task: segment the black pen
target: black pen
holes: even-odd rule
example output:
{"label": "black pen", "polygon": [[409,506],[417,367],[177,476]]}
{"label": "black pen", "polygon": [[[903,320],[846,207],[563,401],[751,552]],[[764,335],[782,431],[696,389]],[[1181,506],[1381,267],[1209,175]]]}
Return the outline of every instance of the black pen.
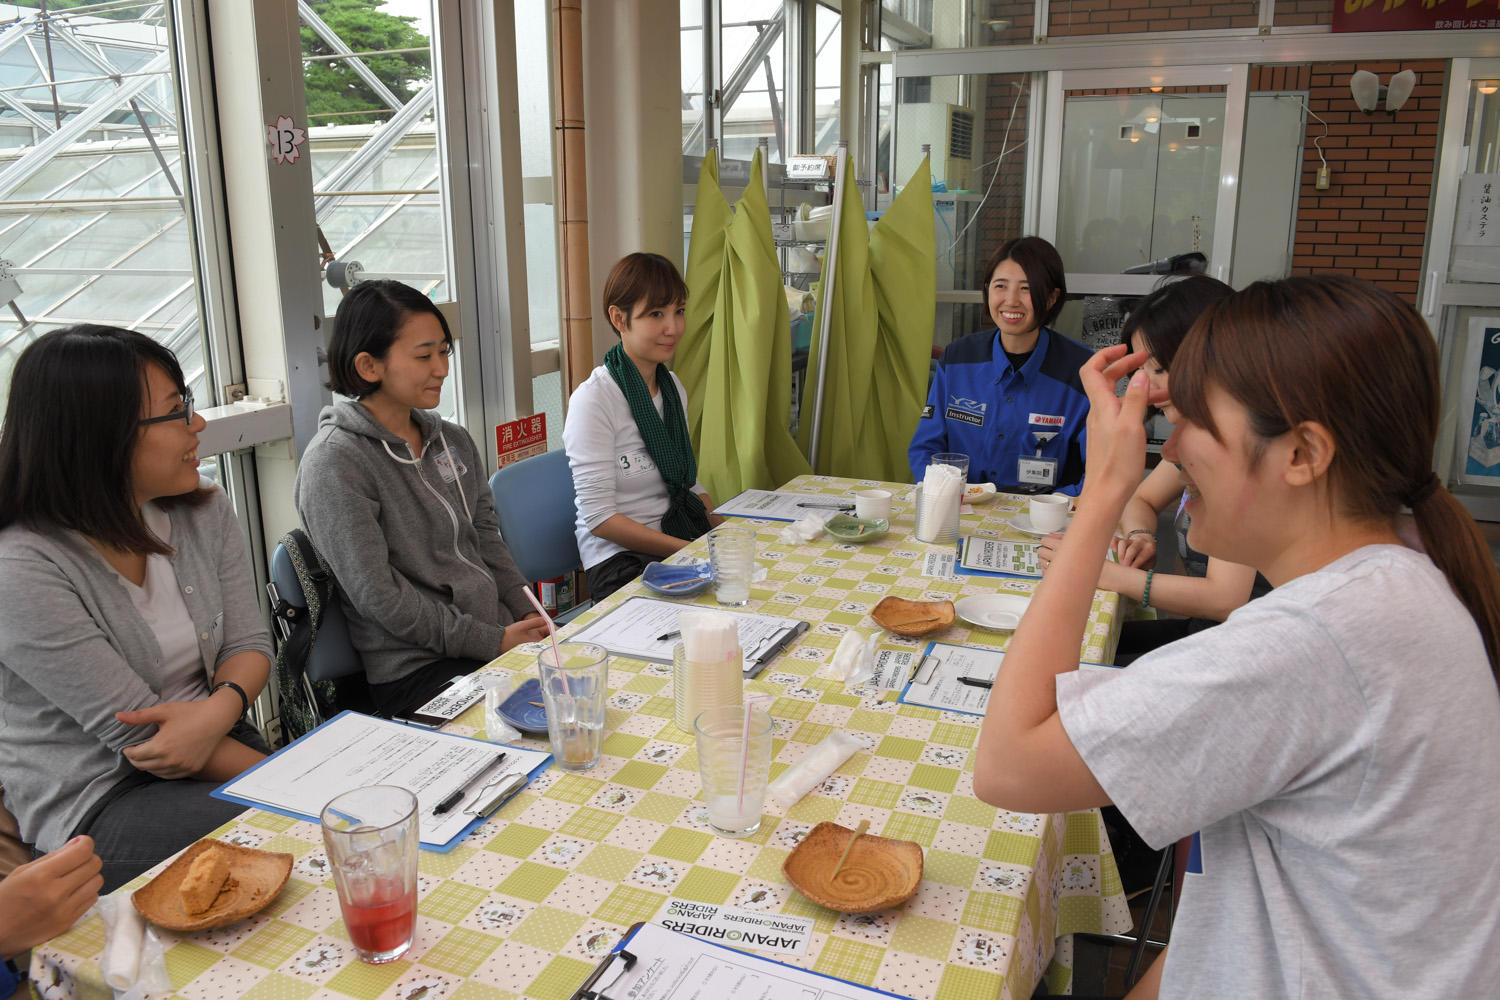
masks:
{"label": "black pen", "polygon": [[854,505],[850,504],[822,503],[810,503],[800,502],[795,505],[800,508],[806,508],[829,509],[841,511],[850,511],[855,509]]}
{"label": "black pen", "polygon": [[961,676],[957,678],[959,683],[969,686],[986,689],[992,689],[993,685],[993,681],[988,679],[975,678],[966,676]]}
{"label": "black pen", "polygon": [[656,641],[661,642],[669,641],[675,639],[680,638],[681,634],[680,631],[672,631],[656,637]]}
{"label": "black pen", "polygon": [[503,762],[507,755],[506,752],[501,752],[491,761],[482,766],[456,789],[441,801],[433,810],[434,815],[440,815],[446,813],[463,800],[474,784],[493,767]]}

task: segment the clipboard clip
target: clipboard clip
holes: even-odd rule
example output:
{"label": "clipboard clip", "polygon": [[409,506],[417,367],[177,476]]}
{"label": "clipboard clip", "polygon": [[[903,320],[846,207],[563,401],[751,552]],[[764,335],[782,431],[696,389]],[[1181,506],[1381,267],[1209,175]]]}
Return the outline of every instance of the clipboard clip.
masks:
{"label": "clipboard clip", "polygon": [[610,982],[600,987],[597,991],[581,988],[574,996],[574,1000],[609,1000],[604,991],[613,987],[625,973],[631,970],[638,961],[637,956],[627,950],[621,948],[613,954],[609,958],[591,978],[590,982],[585,984],[585,988],[604,975],[616,958],[623,959],[623,965]]}
{"label": "clipboard clip", "polygon": [[932,675],[943,662],[936,656],[931,653],[924,655],[913,675],[913,682],[924,685],[930,683]]}
{"label": "clipboard clip", "polygon": [[487,819],[526,785],[528,778],[524,771],[499,775],[483,786],[475,797],[471,805],[463,810],[464,814]]}

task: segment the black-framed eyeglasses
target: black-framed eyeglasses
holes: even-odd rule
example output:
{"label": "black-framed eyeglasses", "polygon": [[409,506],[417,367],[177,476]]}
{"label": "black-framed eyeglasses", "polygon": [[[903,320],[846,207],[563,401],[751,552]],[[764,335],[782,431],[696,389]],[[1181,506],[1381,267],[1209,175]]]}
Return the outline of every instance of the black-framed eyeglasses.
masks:
{"label": "black-framed eyeglasses", "polygon": [[194,400],[190,390],[185,390],[181,395],[181,407],[167,414],[139,420],[137,425],[142,426],[158,423],[180,420],[190,424],[194,414]]}

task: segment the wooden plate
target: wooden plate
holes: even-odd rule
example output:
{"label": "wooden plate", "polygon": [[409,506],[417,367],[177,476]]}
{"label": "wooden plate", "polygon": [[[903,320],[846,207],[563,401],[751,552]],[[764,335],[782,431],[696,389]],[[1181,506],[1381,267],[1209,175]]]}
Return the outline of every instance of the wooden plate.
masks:
{"label": "wooden plate", "polygon": [[920,602],[889,596],[880,601],[870,612],[871,618],[882,627],[897,634],[912,637],[924,636],[951,626],[956,618],[955,605],[950,601]]}
{"label": "wooden plate", "polygon": [[[205,838],[191,845],[150,882],[133,893],[132,902],[144,918],[158,926],[173,931],[195,931],[222,927],[253,915],[271,902],[279,893],[287,881],[294,859],[292,854],[262,851]],[[214,845],[230,855],[230,880],[207,911],[196,914],[187,913],[181,900],[180,886],[195,858]]]}
{"label": "wooden plate", "polygon": [[870,835],[859,836],[837,876],[829,876],[856,831],[830,822],[823,822],[816,825],[783,862],[783,873],[795,888],[813,902],[836,911],[853,914],[876,912],[897,906],[909,899],[918,890],[923,870],[923,850],[917,843]]}

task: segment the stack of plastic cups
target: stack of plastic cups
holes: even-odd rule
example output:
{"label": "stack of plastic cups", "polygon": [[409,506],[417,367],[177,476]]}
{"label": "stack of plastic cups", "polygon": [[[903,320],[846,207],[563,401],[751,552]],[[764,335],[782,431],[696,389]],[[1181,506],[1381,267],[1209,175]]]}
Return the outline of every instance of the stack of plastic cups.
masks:
{"label": "stack of plastic cups", "polygon": [[678,727],[689,733],[693,732],[694,721],[700,713],[712,708],[741,705],[743,698],[743,660],[735,621],[732,617],[709,610],[682,612],[678,619],[683,640],[674,647],[673,685],[674,719]]}
{"label": "stack of plastic cups", "polygon": [[959,534],[959,515],[966,484],[969,459],[967,455],[955,453],[941,453],[933,456],[923,481],[915,490],[915,536],[918,541],[932,544],[951,545],[956,544]]}

